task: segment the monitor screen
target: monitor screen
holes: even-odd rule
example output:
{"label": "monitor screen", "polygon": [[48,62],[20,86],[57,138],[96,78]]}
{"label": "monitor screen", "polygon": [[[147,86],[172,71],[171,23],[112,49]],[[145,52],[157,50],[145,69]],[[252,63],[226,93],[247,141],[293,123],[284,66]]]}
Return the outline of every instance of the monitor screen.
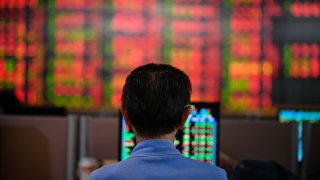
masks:
{"label": "monitor screen", "polygon": [[[192,103],[192,111],[187,120],[185,124],[183,129],[178,131],[177,135],[175,137],[174,143],[176,147],[183,155],[192,159],[217,165],[218,145],[218,138],[220,114],[219,103]],[[136,145],[135,136],[131,128],[126,125],[123,117],[120,112],[120,147],[119,160],[123,160],[129,157],[131,152]]]}
{"label": "monitor screen", "polygon": [[278,120],[283,123],[288,122],[294,122],[298,123],[298,132],[297,137],[298,135],[297,154],[297,158],[298,162],[302,162],[303,158],[303,143],[304,145],[303,138],[303,122],[307,122],[306,121],[313,123],[311,122],[320,122],[320,110],[315,110],[297,109],[280,109],[278,113]]}

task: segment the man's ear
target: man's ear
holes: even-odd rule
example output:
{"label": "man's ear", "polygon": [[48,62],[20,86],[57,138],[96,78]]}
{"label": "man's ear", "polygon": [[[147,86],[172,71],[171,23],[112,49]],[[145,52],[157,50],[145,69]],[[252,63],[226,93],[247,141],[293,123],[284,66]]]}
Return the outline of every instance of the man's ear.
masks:
{"label": "man's ear", "polygon": [[127,126],[131,126],[131,123],[128,117],[127,111],[126,108],[124,108],[121,104],[120,110],[124,118],[125,122],[125,123]]}
{"label": "man's ear", "polygon": [[182,117],[180,125],[179,124],[178,129],[183,129],[184,127],[184,125],[190,114],[192,110],[192,107],[190,106],[188,106],[184,108],[182,115]]}

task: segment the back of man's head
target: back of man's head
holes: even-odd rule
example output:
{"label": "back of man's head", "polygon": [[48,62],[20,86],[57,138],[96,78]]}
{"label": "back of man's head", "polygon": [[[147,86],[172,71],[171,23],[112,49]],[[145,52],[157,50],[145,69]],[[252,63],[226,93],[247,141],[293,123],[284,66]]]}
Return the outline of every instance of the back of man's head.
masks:
{"label": "back of man's head", "polygon": [[130,124],[132,125],[139,136],[147,138],[155,138],[173,132],[181,124],[182,118],[182,114],[186,105],[190,104],[191,86],[189,78],[184,72],[172,66],[164,64],[148,64],[139,67],[132,71],[128,76],[125,84],[123,88],[122,101],[122,108],[126,113],[129,119]]}

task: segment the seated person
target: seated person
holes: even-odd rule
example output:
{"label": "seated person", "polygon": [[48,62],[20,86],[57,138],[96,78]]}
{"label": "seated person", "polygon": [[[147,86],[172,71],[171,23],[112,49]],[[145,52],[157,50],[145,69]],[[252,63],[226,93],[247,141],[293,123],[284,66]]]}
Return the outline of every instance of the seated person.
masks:
{"label": "seated person", "polygon": [[137,145],[133,150],[128,159],[114,164],[104,166],[94,171],[89,178],[90,180],[101,179],[174,179],[208,179],[225,180],[227,179],[225,171],[217,167],[207,163],[200,162],[184,157],[175,147],[173,143],[176,134],[178,130],[183,128],[186,121],[191,111],[190,103],[191,85],[189,78],[183,71],[169,65],[161,64],[148,64],[137,68],[128,75],[123,89],[121,106],[121,110],[125,118],[126,125],[131,126],[136,136]]}

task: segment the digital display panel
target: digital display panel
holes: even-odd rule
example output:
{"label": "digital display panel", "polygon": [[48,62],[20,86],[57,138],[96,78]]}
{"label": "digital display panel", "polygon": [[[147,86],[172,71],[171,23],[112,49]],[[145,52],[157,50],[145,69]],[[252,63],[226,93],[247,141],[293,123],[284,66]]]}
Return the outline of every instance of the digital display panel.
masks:
{"label": "digital display panel", "polygon": [[[188,74],[192,83],[192,101],[207,101],[214,102],[221,101],[222,110],[234,112],[243,111],[269,110],[276,104],[292,103],[282,98],[288,89],[302,99],[295,98],[297,104],[318,104],[316,93],[302,92],[281,86],[294,81],[297,86],[305,86],[300,80],[315,80],[319,85],[320,69],[320,43],[318,35],[320,11],[320,3],[315,1],[241,0],[234,1],[228,0],[177,0],[173,1],[147,0],[132,1],[128,0],[97,0],[93,2],[86,0],[24,0],[20,1],[2,0],[0,4],[0,89],[11,89],[22,103],[29,105],[52,105],[73,108],[119,108],[122,88],[126,77],[134,68],[147,63],[166,63],[178,67]],[[306,89],[314,89],[310,85]],[[310,95],[306,99],[305,94]]]}
{"label": "digital display panel", "polygon": [[307,122],[306,121],[313,123],[320,122],[320,110],[313,110],[293,109],[280,109],[278,113],[278,120],[283,123],[292,122],[297,122],[298,124],[298,133],[297,156],[297,160],[300,162],[302,162],[303,158],[303,144],[304,146],[303,139],[303,122]]}
{"label": "digital display panel", "polygon": [[[200,161],[210,163],[216,165],[217,163],[218,143],[219,121],[219,103],[192,103],[193,109],[186,122],[183,129],[178,131],[177,135],[175,137],[174,144],[177,149],[186,157]],[[119,160],[127,159],[135,146],[136,145],[135,136],[131,128],[126,125],[124,121],[123,117],[120,113],[120,145]]]}

